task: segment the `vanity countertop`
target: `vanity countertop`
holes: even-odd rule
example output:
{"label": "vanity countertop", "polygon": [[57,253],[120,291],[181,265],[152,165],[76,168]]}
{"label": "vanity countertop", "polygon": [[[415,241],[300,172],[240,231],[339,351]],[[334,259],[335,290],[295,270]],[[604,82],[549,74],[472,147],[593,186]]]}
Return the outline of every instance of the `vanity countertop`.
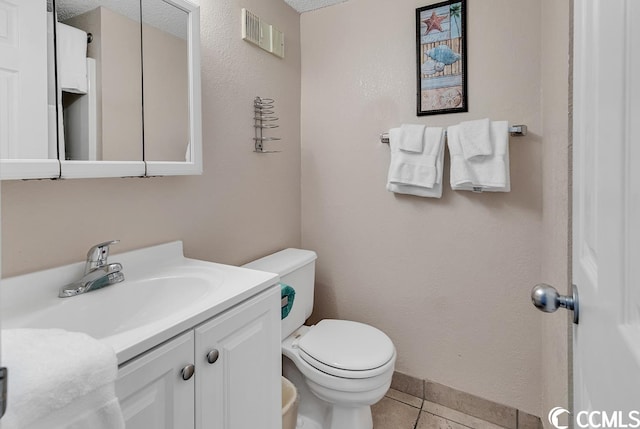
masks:
{"label": "vanity countertop", "polygon": [[126,281],[70,298],[58,298],[58,289],[82,276],[85,263],[81,262],[1,280],[0,305],[3,329],[22,328],[56,328],[86,333],[112,346],[120,364],[225,311],[239,303],[268,289],[279,281],[278,275],[239,267],[185,258],[181,241],[169,243],[109,256],[109,261],[122,263]]}

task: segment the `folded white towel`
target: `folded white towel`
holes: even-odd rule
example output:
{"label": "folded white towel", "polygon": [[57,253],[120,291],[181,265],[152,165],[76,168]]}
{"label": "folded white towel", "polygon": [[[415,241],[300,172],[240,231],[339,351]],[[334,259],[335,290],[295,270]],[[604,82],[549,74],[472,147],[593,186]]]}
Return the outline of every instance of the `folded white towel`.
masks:
{"label": "folded white towel", "polygon": [[401,130],[399,142],[399,148],[402,150],[407,152],[422,153],[424,149],[424,135],[426,126],[419,124],[402,124],[400,128]]}
{"label": "folded white towel", "polygon": [[[11,369],[7,412],[2,421],[2,429],[28,429],[44,427],[61,428],[124,429],[124,420],[115,393],[114,381],[117,375],[117,359],[111,347],[85,334],[53,329],[13,329],[2,331],[2,363]],[[68,418],[60,418],[60,414],[66,414]]]}
{"label": "folded white towel", "polygon": [[490,126],[493,155],[481,157],[469,160],[465,159],[460,139],[460,131],[459,126],[452,126],[447,129],[448,144],[451,160],[451,167],[450,182],[453,190],[469,190],[477,192],[487,191],[494,192],[510,192],[510,187],[508,133],[508,121],[493,121]]}
{"label": "folded white towel", "polygon": [[60,86],[63,91],[80,94],[86,94],[88,89],[86,60],[87,52],[87,33],[79,29],[60,23],[58,23],[56,37],[57,41],[58,67]]}
{"label": "folded white towel", "polygon": [[392,192],[427,197],[441,198],[442,194],[442,180],[444,149],[444,136],[443,129],[439,127],[426,127],[424,134],[424,151],[420,153],[407,152],[400,149],[399,144],[402,131],[398,128],[391,129],[389,133],[391,156],[387,185],[387,190]]}
{"label": "folded white towel", "polygon": [[[122,412],[118,400],[115,396],[114,391],[115,387],[112,385],[107,385],[97,389],[72,403],[60,409],[29,425],[27,429],[125,429],[125,422],[119,423],[122,419]],[[0,424],[3,429],[5,428]]]}
{"label": "folded white towel", "polygon": [[465,159],[470,160],[479,156],[487,156],[493,154],[493,147],[491,139],[490,127],[491,121],[487,118],[478,120],[461,122],[459,125],[459,132],[460,142]]}

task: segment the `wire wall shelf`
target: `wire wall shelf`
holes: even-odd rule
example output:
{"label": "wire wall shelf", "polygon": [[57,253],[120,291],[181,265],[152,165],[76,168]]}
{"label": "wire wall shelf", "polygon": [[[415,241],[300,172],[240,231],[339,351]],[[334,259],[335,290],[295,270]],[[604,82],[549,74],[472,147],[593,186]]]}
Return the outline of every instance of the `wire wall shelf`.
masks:
{"label": "wire wall shelf", "polygon": [[254,127],[255,131],[254,144],[254,151],[258,153],[276,153],[281,151],[265,150],[265,142],[278,141],[282,139],[278,137],[264,137],[264,131],[280,127],[276,122],[280,119],[274,115],[275,113],[274,107],[276,102],[272,99],[268,98],[255,97],[254,102]]}

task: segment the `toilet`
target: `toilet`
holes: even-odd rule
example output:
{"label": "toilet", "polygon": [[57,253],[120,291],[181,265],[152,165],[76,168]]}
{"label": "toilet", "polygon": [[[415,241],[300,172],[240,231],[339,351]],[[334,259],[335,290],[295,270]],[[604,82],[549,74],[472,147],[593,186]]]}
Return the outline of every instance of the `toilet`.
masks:
{"label": "toilet", "polygon": [[289,248],[244,265],[243,267],[280,274],[281,282],[294,288],[295,292],[294,302],[289,314],[282,322],[283,375],[294,383],[300,394],[298,429],[372,429],[371,405],[382,399],[390,386],[396,358],[395,347],[387,335],[372,326],[353,321],[326,319],[312,326],[305,326],[304,322],[311,315],[313,307],[315,267],[317,256],[313,251]]}

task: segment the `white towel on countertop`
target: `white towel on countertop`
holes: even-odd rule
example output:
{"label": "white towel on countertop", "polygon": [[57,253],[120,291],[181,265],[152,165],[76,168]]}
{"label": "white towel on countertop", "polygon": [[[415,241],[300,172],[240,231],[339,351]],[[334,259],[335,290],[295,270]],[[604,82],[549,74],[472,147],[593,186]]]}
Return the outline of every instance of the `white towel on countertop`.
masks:
{"label": "white towel on countertop", "polygon": [[427,197],[440,198],[442,194],[442,180],[444,149],[444,133],[441,127],[426,127],[424,134],[424,151],[420,153],[406,152],[400,149],[399,144],[401,129],[397,128],[389,130],[389,135],[391,154],[391,159],[388,176],[387,190],[392,192]]}
{"label": "white towel on countertop", "polygon": [[401,130],[399,142],[399,148],[402,150],[407,152],[422,153],[424,149],[424,135],[426,127],[425,125],[417,124],[402,124],[400,128]]}
{"label": "white towel on countertop", "polygon": [[509,155],[509,148],[508,121],[492,121],[490,128],[493,155],[466,160],[461,145],[459,131],[459,126],[450,126],[447,131],[448,144],[451,160],[450,182],[453,190],[468,190],[478,192],[486,191],[493,192],[510,192]]}
{"label": "white towel on countertop", "polygon": [[66,428],[124,429],[125,425],[118,401],[115,395],[115,381],[117,374],[117,359],[111,347],[85,334],[55,329],[11,329],[2,331],[2,364],[10,368],[7,412],[1,423],[2,429]]}
{"label": "white towel on countertop", "polygon": [[58,22],[56,35],[57,43],[59,80],[62,91],[80,94],[86,94],[88,89],[86,60],[87,54],[87,33],[79,29]]}
{"label": "white towel on countertop", "polygon": [[490,119],[486,118],[484,119],[461,122],[459,125],[459,130],[460,142],[463,153],[466,160],[470,160],[479,156],[487,156],[493,154],[493,145],[492,145],[490,129],[491,124]]}

